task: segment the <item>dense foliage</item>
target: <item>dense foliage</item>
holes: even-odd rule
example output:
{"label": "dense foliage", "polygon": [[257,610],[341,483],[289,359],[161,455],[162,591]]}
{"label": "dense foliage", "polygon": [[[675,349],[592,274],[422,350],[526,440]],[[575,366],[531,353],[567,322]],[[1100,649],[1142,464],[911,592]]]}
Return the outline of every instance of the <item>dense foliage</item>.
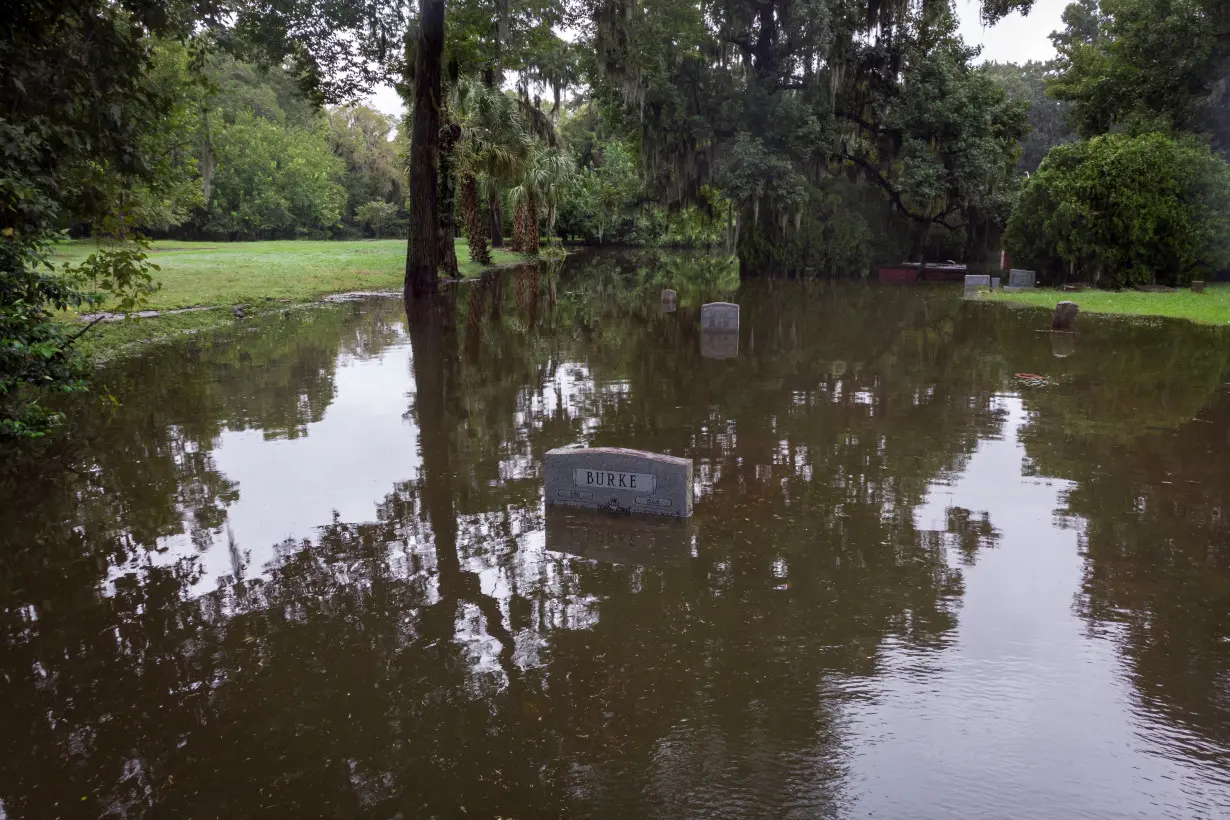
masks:
{"label": "dense foliage", "polygon": [[1050,277],[1075,276],[1107,287],[1183,284],[1230,266],[1230,166],[1194,137],[1178,138],[1152,133],[1139,136],[1110,134],[1053,149],[1026,186],[1009,223],[1006,244],[1013,259]]}

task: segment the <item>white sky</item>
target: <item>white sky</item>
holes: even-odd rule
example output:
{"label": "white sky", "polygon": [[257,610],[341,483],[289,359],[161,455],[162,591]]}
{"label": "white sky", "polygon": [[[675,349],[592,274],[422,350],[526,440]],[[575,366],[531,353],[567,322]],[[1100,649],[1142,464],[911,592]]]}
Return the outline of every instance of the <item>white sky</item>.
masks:
{"label": "white sky", "polygon": [[[953,0],[961,22],[960,34],[967,43],[984,46],[980,59],[989,61],[1021,63],[1031,60],[1047,60],[1054,56],[1054,50],[1048,37],[1051,32],[1061,28],[1061,14],[1070,0],[1035,0],[1034,8],[1027,17],[1015,12],[993,27],[983,28],[980,17],[981,4],[976,0]],[[404,110],[400,98],[391,87],[381,87],[368,97],[369,104],[386,114],[402,117]]]}

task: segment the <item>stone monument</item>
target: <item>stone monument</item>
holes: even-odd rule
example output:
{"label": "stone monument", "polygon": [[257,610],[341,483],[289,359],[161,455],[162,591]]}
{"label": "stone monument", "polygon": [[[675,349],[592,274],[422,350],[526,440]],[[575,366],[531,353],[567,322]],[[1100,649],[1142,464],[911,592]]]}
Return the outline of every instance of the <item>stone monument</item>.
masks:
{"label": "stone monument", "polygon": [[1010,269],[1008,287],[1018,288],[1031,289],[1036,287],[1036,271],[1017,269]]}
{"label": "stone monument", "polygon": [[674,313],[677,309],[677,303],[678,299],[676,290],[671,289],[664,289],[661,293],[661,307],[663,312],[668,313]]}
{"label": "stone monument", "polygon": [[1192,292],[1197,293],[1205,293],[1205,282],[1200,280],[1194,280],[1191,284],[1191,288]]}
{"label": "stone monument", "polygon": [[692,515],[692,460],[631,449],[604,448],[559,448],[547,452],[544,463],[546,504],[593,509],[620,514],[639,514],[686,518]]}
{"label": "stone monument", "polygon": [[1071,332],[1074,331],[1077,317],[1079,313],[1079,304],[1069,301],[1062,301],[1057,304],[1054,312],[1052,324],[1052,330],[1057,331]]}
{"label": "stone monument", "polygon": [[701,331],[715,331],[738,332],[740,325],[740,309],[738,304],[719,302],[702,304],[701,313]]}
{"label": "stone monument", "polygon": [[614,516],[600,512],[555,505],[546,509],[546,548],[552,551],[563,552],[606,563],[630,565],[686,565],[691,559],[693,527],[689,521],[663,517]]}
{"label": "stone monument", "polygon": [[999,277],[991,277],[991,290],[997,290],[1000,288],[1001,278]]}
{"label": "stone monument", "polygon": [[964,295],[968,297],[976,294],[979,287],[988,288],[991,286],[991,277],[988,275],[971,275],[964,276]]}

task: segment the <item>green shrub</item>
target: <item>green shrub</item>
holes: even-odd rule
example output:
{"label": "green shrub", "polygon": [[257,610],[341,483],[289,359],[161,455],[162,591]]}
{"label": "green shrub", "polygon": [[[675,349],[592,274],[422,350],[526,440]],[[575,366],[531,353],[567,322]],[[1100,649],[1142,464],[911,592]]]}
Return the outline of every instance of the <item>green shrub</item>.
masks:
{"label": "green shrub", "polygon": [[1172,137],[1158,132],[1139,135],[1111,134],[1053,148],[1025,187],[1008,223],[1004,244],[1016,267],[1036,268],[1044,280],[1080,279],[1113,289],[1155,284],[1180,285],[1228,267],[1230,258],[1230,166],[1194,137]]}

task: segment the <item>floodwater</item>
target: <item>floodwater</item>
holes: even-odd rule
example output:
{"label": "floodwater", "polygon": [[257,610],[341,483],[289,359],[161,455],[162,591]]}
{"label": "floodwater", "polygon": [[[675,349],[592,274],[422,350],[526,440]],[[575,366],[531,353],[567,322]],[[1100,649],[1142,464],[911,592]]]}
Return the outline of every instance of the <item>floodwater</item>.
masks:
{"label": "floodwater", "polygon": [[[1230,336],[1190,324],[1082,318],[1076,338],[1050,335],[1047,314],[961,300],[958,288],[765,283],[740,286],[718,268],[674,256],[574,256],[562,272],[521,271],[451,291],[441,311],[417,312],[410,327],[400,300],[372,298],[247,323],[109,366],[101,380],[118,405],[82,399],[68,433],[0,473],[0,818],[431,817],[1101,818],[1220,817],[1230,812]],[[639,538],[640,522],[597,515],[580,528],[543,511],[542,453],[572,443],[643,448],[695,460],[695,515],[688,526]],[[699,304],[717,298],[742,305],[738,345],[699,333]],[[660,288],[679,290],[677,310],[663,311]]]}

